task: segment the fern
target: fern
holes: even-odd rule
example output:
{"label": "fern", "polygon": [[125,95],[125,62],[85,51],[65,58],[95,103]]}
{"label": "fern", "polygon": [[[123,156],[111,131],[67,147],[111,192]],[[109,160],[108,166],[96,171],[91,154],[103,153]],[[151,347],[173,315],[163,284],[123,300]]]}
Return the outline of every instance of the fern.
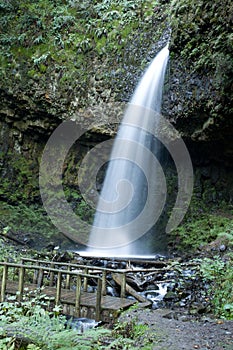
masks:
{"label": "fern", "polygon": [[[83,334],[80,328],[80,331],[67,327],[67,318],[63,315],[58,315],[57,308],[50,312],[44,309],[46,299],[46,295],[38,294],[29,300],[30,292],[25,295],[22,302],[18,303],[15,296],[8,298],[8,301],[0,304],[0,349],[11,349],[15,349],[14,344],[19,341],[26,346],[31,345],[26,349],[37,350],[74,349],[75,350],[102,348],[102,346],[96,348],[96,344],[100,344],[99,339],[110,335],[111,331],[104,329],[96,329],[86,330]],[[22,350],[26,348],[23,346]]]}

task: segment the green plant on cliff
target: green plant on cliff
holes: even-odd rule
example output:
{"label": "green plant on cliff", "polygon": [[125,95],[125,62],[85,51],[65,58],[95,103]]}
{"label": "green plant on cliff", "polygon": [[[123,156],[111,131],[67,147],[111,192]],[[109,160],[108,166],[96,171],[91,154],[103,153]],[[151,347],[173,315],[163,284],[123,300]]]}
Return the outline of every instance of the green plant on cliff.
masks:
{"label": "green plant on cliff", "polygon": [[220,234],[224,235],[226,232],[226,234],[233,229],[233,224],[231,219],[222,217],[223,216],[208,214],[203,215],[198,218],[193,219],[186,223],[181,227],[177,228],[176,233],[179,237],[182,243],[183,248],[187,249],[188,248],[194,250],[198,248],[204,244],[210,243],[216,239]]}
{"label": "green plant on cliff", "polygon": [[44,239],[58,234],[58,232],[47,216],[44,209],[38,205],[27,205],[20,203],[16,205],[11,205],[6,202],[2,201],[0,203],[0,215],[2,223],[4,223],[7,228],[7,226],[14,232],[19,233],[25,233],[30,235],[33,240],[33,234],[43,235]]}
{"label": "green plant on cliff", "polygon": [[93,220],[94,214],[94,210],[85,200],[80,192],[67,186],[66,185],[64,191],[68,201],[72,207],[74,211],[82,220],[91,224]]}
{"label": "green plant on cliff", "polygon": [[[153,22],[155,14],[154,8],[160,1],[136,0],[89,1],[63,0],[52,1],[48,0],[10,0],[6,1],[0,0],[0,70],[1,92],[9,94],[7,101],[12,95],[20,97],[15,104],[18,109],[12,119],[16,120],[15,129],[22,129],[22,133],[32,133],[35,118],[47,116],[50,129],[50,120],[59,118],[65,114],[65,117],[86,106],[88,99],[90,80],[95,76],[96,72],[93,62],[99,60],[101,75],[106,85],[109,84],[110,69],[104,64],[106,60],[111,61],[111,69],[115,69],[119,61],[125,64],[125,50],[137,32],[141,45],[145,46],[145,36],[141,36],[143,29],[148,28],[153,35],[160,37],[161,32],[154,29]],[[18,149],[14,149],[13,141],[6,153],[1,153],[1,172],[0,196],[3,200],[15,205],[21,201],[34,203],[39,200],[38,181],[38,165],[37,160],[39,152],[30,149],[22,152],[21,145],[17,145]],[[142,64],[139,55],[132,55],[132,62]],[[40,126],[35,125],[35,137],[41,137]],[[82,201],[79,209],[82,214],[88,215]],[[32,118],[32,124],[27,125],[28,118]],[[2,119],[6,116],[3,111]],[[138,41],[136,45],[138,51]],[[74,104],[74,100],[79,102]]]}
{"label": "green plant on cliff", "polygon": [[[133,1],[128,0],[96,1],[83,0],[79,1],[59,1],[39,0],[32,2],[28,0],[22,0],[16,3],[12,0],[6,3],[0,0],[0,27],[2,31],[0,38],[1,65],[0,76],[3,80],[3,85],[10,85],[17,78],[17,86],[22,84],[24,91],[30,79],[37,81],[42,88],[46,89],[52,75],[56,73],[56,81],[65,99],[68,92],[67,102],[70,98],[70,94],[74,95],[78,93],[81,107],[81,99],[85,105],[84,96],[88,90],[88,78],[86,71],[93,66],[93,57],[97,60],[109,60],[115,63],[120,60],[124,60],[124,51],[132,40],[136,32],[140,38],[141,31],[147,28],[160,38],[161,32],[157,27],[156,33],[153,29],[154,8],[160,1],[137,0]],[[145,45],[145,35],[141,41],[141,45]],[[6,80],[6,74],[11,79]],[[139,66],[142,60],[138,60]]]}
{"label": "green plant on cliff", "polygon": [[[189,84],[189,77],[197,82],[190,101],[184,101],[184,108],[187,104],[187,111],[183,112],[183,117],[192,119],[191,127],[195,127],[195,114],[198,126],[192,135],[192,139],[207,140],[211,133],[211,140],[220,139],[222,144],[226,134],[231,140],[232,128],[232,121],[229,117],[233,111],[232,104],[233,78],[233,49],[232,20],[233,4],[231,0],[220,1],[202,0],[171,0],[170,15],[172,32],[170,49],[173,55],[173,59],[177,60],[177,64],[186,66],[186,75],[187,87]],[[203,88],[202,92],[198,93],[198,79],[200,79]],[[226,142],[228,148],[229,142]]]}
{"label": "green plant on cliff", "polygon": [[232,60],[233,48],[232,20],[233,4],[231,0],[227,0],[223,1],[219,0],[215,1],[207,0],[172,0],[171,5],[172,44],[172,50],[181,53],[181,57],[188,59],[191,66],[194,70],[201,71],[208,75],[211,71],[213,74],[213,83],[216,89],[227,96],[230,92],[232,84],[233,64]]}
{"label": "green plant on cliff", "polygon": [[[2,0],[0,3],[0,25],[2,29],[2,34],[0,37],[0,49],[4,57],[9,57],[8,66],[12,68],[13,60],[20,61],[24,58],[26,58],[22,48],[26,48],[31,50],[30,55],[25,63],[29,65],[36,62],[50,53],[53,61],[59,63],[66,61],[66,65],[72,65],[77,59],[77,55],[93,50],[98,54],[108,53],[111,56],[111,51],[121,53],[128,40],[130,33],[140,27],[140,21],[147,19],[153,15],[153,8],[159,1],[138,0],[134,1],[126,0],[117,0],[97,2],[87,1],[61,1],[38,0],[33,2],[26,0],[15,3],[13,0],[9,0],[6,5]],[[30,56],[34,56],[31,62]]]}
{"label": "green plant on cliff", "polygon": [[[11,203],[16,203],[20,200],[26,200],[31,201],[39,195],[38,184],[38,177],[37,172],[38,170],[34,160],[25,158],[22,154],[18,153],[14,154],[12,151],[8,151],[8,154],[0,153],[0,157],[1,165],[0,170],[2,179],[0,189],[0,197],[5,200],[7,200]],[[10,172],[6,169],[10,167]]]}
{"label": "green plant on cliff", "polygon": [[[206,245],[217,240],[220,242],[225,242],[232,247],[233,239],[232,235],[233,231],[233,227],[232,216],[233,214],[231,205],[227,204],[223,201],[219,203],[208,203],[205,197],[205,191],[202,198],[198,198],[196,193],[194,193],[187,213],[183,221],[170,235],[169,240],[171,245],[182,252],[193,252]],[[217,248],[214,243],[213,244],[213,248]]]}
{"label": "green plant on cliff", "polygon": [[218,0],[213,3],[212,1],[200,0],[173,0],[171,3],[171,12],[173,35],[173,49],[177,48],[182,49],[181,54],[186,57],[192,59],[193,65],[197,68],[206,64],[206,68],[216,69],[218,64],[221,62],[224,54],[226,59],[231,58],[232,48],[232,42],[233,38],[231,29],[232,19],[231,14],[233,10],[233,3],[229,0],[224,1]]}

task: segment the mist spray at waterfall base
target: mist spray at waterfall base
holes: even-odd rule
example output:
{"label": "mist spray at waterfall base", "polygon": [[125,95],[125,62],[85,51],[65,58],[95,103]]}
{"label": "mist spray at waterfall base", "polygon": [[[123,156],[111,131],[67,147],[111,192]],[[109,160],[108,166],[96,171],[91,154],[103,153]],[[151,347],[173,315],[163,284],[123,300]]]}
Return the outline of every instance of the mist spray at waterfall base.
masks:
{"label": "mist spray at waterfall base", "polygon": [[[164,79],[169,53],[167,45],[158,54],[151,63],[141,79],[126,110],[114,143],[96,211],[93,226],[90,235],[88,253],[101,256],[124,256],[145,254],[142,237],[152,231],[153,246],[156,246],[157,235],[154,226],[161,214],[166,200],[166,183],[163,171],[159,161],[159,143],[155,136],[155,130],[159,128],[161,104]],[[147,253],[151,253],[148,246]]]}

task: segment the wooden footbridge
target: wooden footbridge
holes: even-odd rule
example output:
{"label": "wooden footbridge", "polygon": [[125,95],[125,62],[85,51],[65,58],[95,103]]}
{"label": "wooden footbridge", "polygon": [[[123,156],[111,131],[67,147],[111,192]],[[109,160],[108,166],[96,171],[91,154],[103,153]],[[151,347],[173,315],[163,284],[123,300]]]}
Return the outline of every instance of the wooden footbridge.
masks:
{"label": "wooden footbridge", "polygon": [[[50,307],[61,305],[64,313],[70,315],[78,317],[85,317],[95,319],[96,321],[113,322],[122,310],[126,309],[137,302],[144,306],[148,306],[151,303],[145,299],[134,291],[126,282],[127,273],[132,273],[132,269],[112,269],[94,266],[44,261],[25,258],[19,263],[0,262],[0,270],[2,272],[0,280],[1,286],[0,298],[1,302],[5,301],[9,295],[17,295],[18,301],[22,300],[26,291],[32,295],[39,290],[49,298]],[[120,289],[120,293],[119,297],[107,295],[107,285],[110,279],[116,281]],[[148,271],[155,272],[155,268],[150,269],[134,269],[133,272]],[[126,298],[126,291],[130,294],[135,298]]]}

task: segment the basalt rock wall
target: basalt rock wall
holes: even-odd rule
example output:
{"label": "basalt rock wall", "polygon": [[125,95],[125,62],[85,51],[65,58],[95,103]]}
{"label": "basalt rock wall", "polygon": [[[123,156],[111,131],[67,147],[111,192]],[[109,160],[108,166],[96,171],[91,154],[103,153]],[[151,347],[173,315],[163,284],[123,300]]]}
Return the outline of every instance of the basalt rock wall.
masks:
{"label": "basalt rock wall", "polygon": [[73,164],[65,174],[64,180],[69,186],[78,185],[74,169],[84,154],[96,144],[113,136],[122,117],[122,112],[144,70],[150,61],[167,42],[170,36],[170,49],[171,55],[167,73],[164,94],[163,114],[181,134],[190,152],[197,175],[197,182],[201,181],[202,196],[205,192],[205,185],[214,193],[219,192],[228,201],[232,201],[232,185],[233,125],[231,100],[232,94],[232,64],[230,59],[232,52],[230,29],[232,5],[230,1],[226,1],[224,8],[220,1],[215,3],[213,8],[211,1],[198,1],[195,7],[194,1],[126,1],[117,7],[117,2],[91,2],[61,1],[56,5],[51,5],[47,0],[38,0],[34,5],[27,1],[16,2],[12,0],[2,4],[0,9],[2,30],[1,47],[3,54],[1,61],[0,116],[1,137],[0,142],[1,178],[0,195],[3,200],[15,203],[19,201],[36,202],[40,199],[38,188],[38,178],[40,159],[44,147],[53,130],[63,121],[69,119],[76,121],[84,130],[88,130],[77,144],[72,160]]}

